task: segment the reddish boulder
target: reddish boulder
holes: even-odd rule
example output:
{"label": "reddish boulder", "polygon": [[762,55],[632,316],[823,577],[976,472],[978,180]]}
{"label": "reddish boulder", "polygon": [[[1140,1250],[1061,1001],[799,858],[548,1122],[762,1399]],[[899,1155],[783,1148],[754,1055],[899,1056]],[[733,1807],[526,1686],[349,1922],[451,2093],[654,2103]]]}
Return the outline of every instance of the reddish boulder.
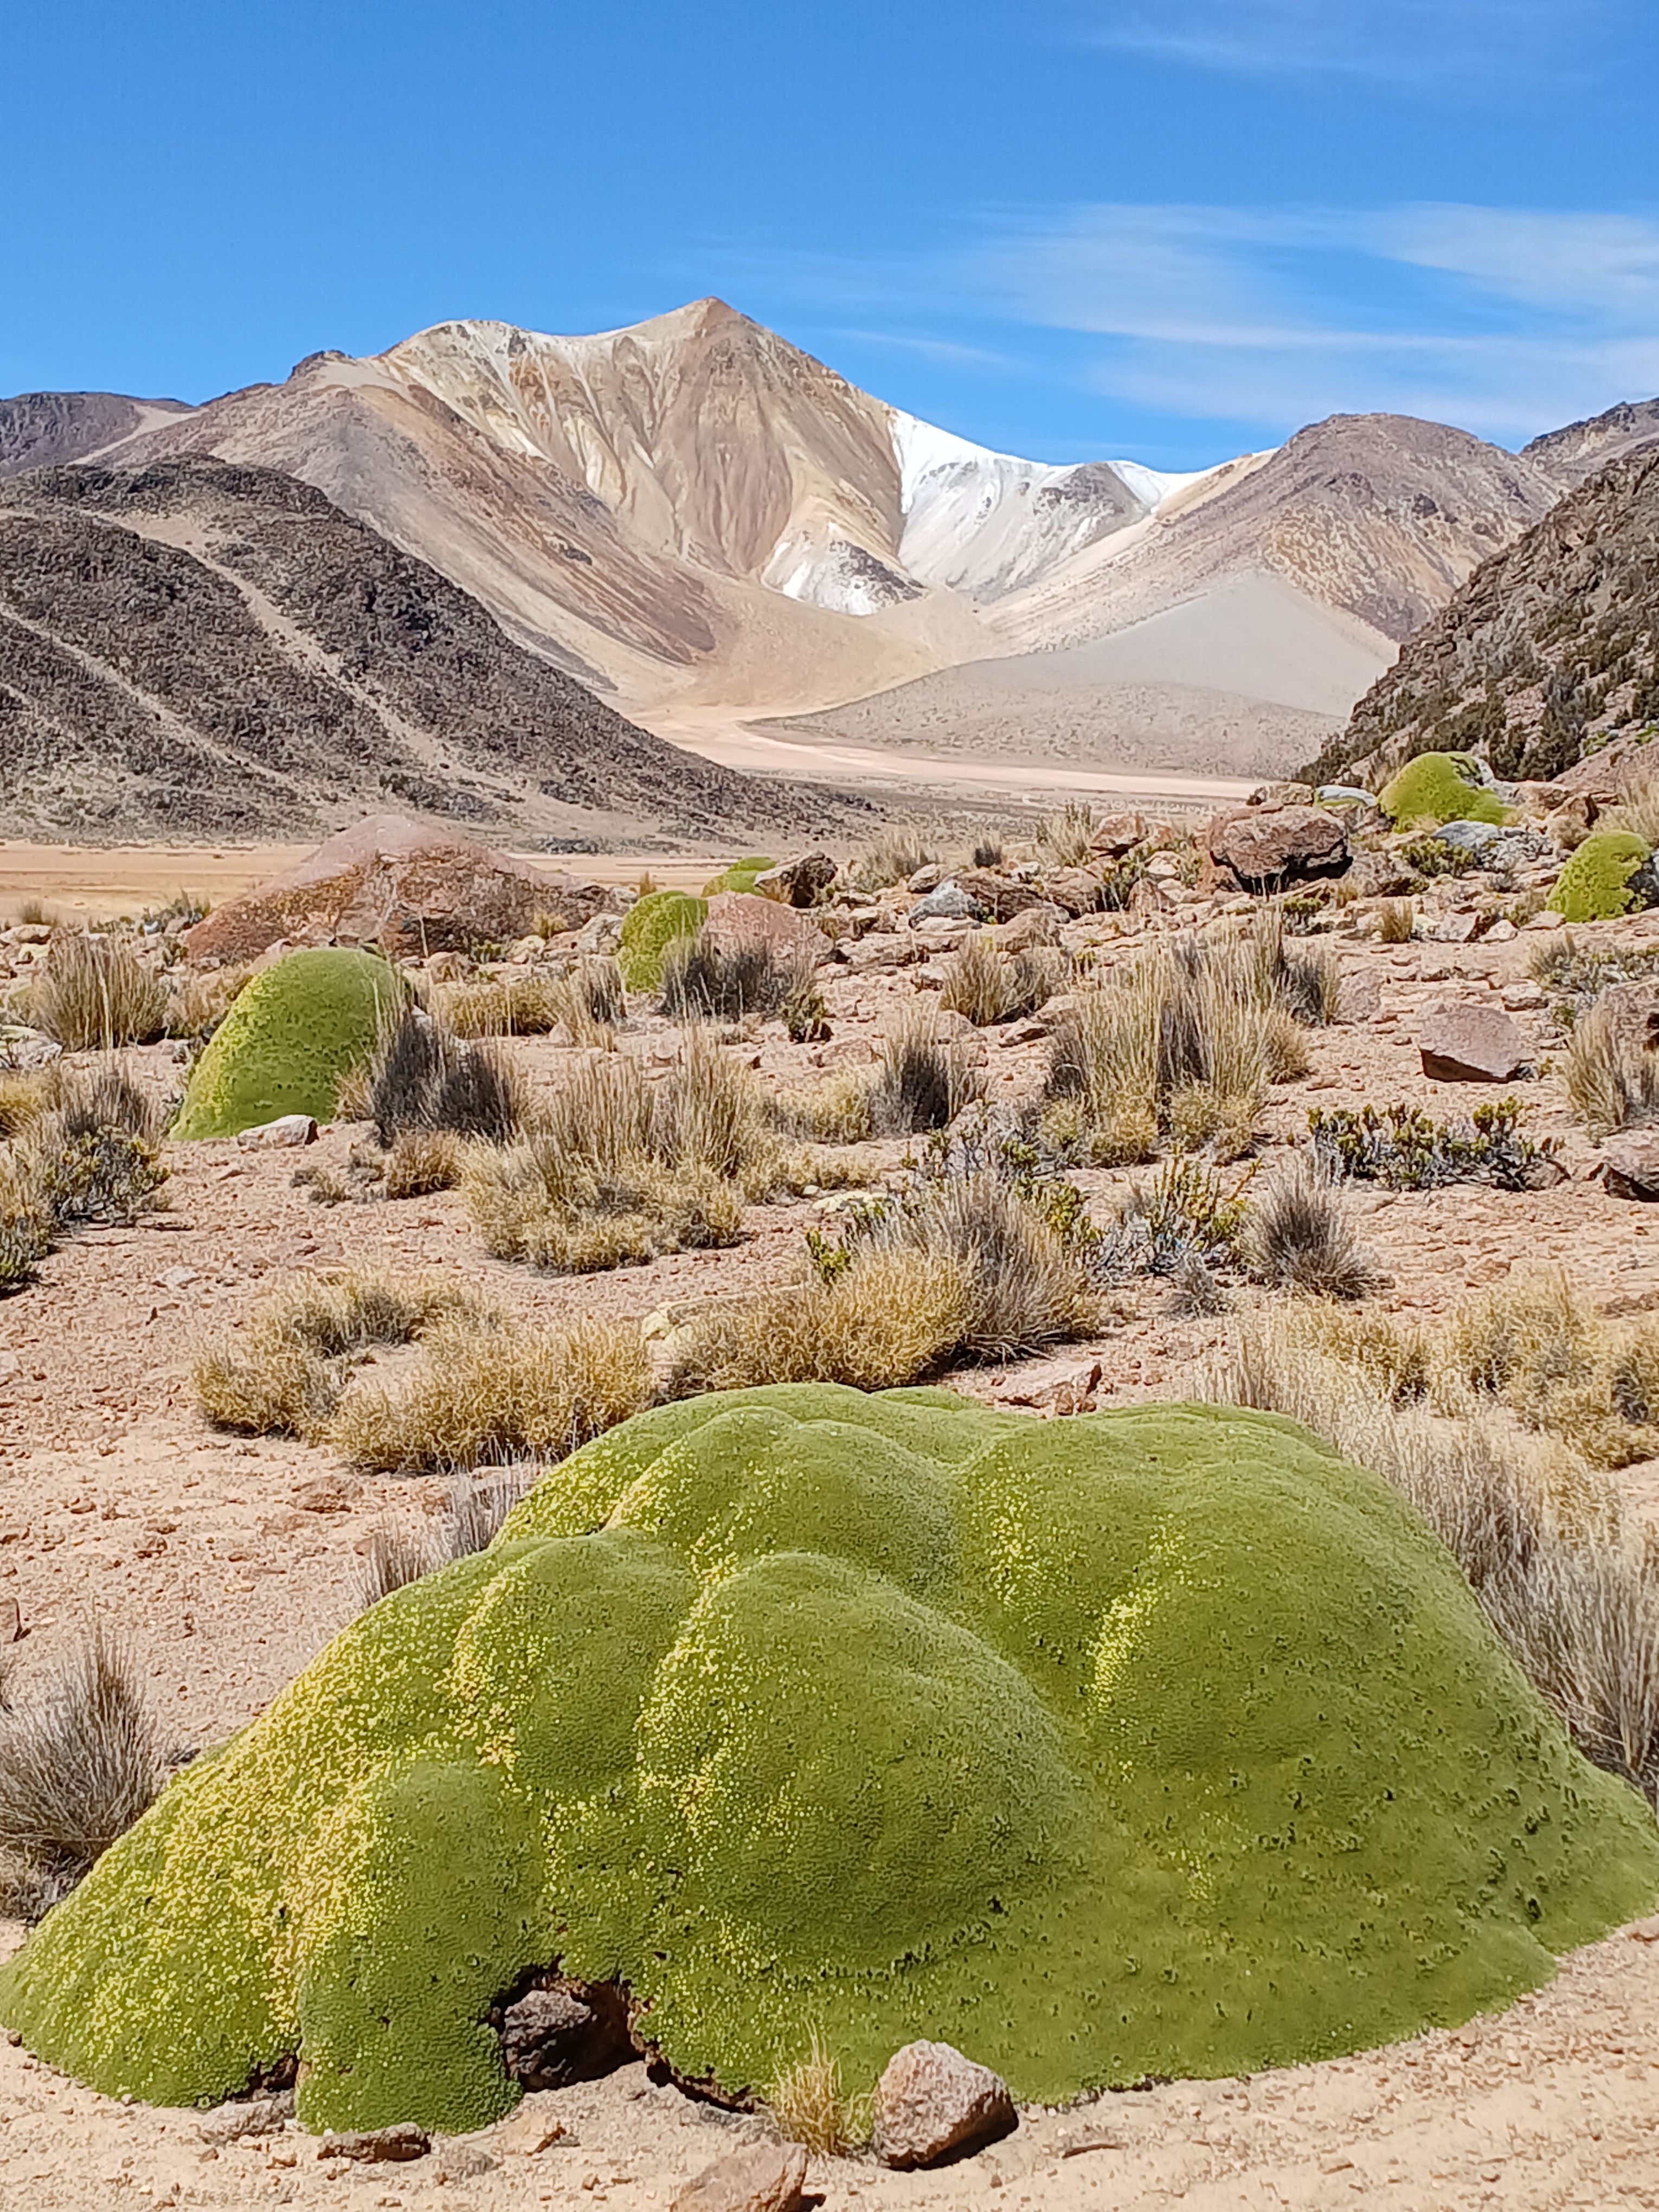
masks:
{"label": "reddish boulder", "polygon": [[1048,902],[1042,902],[1024,909],[997,931],[996,942],[1005,951],[1014,952],[1039,946],[1054,947],[1060,942],[1060,925],[1066,917],[1061,907]]}
{"label": "reddish boulder", "polygon": [[1534,1059],[1533,1047],[1516,1023],[1497,1006],[1474,1003],[1442,1006],[1430,1009],[1424,1017],[1418,1040],[1423,1073],[1436,1080],[1508,1082]]}
{"label": "reddish boulder", "polygon": [[1260,891],[1338,875],[1347,870],[1351,850],[1343,821],[1335,811],[1316,806],[1264,805],[1217,818],[1211,825],[1208,842],[1211,859],[1243,890]]}
{"label": "reddish boulder", "polygon": [[770,898],[750,893],[722,892],[710,896],[702,933],[704,943],[726,955],[761,945],[770,946],[780,965],[787,966],[805,960],[816,965],[829,957],[832,947],[826,933],[805,915]]}
{"label": "reddish boulder", "polygon": [[672,2201],[672,2212],[800,2212],[805,2202],[806,2154],[799,2144],[762,2144],[720,2160],[702,2171],[678,2191]]}
{"label": "reddish boulder", "polygon": [[944,2043],[921,2041],[905,2046],[889,2062],[876,2088],[873,2108],[873,2146],[878,2156],[891,2167],[927,2167],[1011,2132],[1018,2119],[1007,2085],[996,2075]]}
{"label": "reddish boulder", "polygon": [[1046,902],[1046,892],[1030,884],[1017,882],[988,869],[969,867],[955,871],[951,878],[958,889],[994,920],[1005,922],[1028,908]]}
{"label": "reddish boulder", "polygon": [[1096,824],[1090,839],[1091,851],[1100,858],[1116,860],[1146,841],[1147,835],[1147,824],[1145,817],[1137,811],[1124,811],[1105,817]]}
{"label": "reddish boulder", "polygon": [[1659,1129],[1649,1127],[1621,1131],[1608,1138],[1602,1146],[1601,1159],[1605,1186],[1611,1195],[1645,1203],[1659,1201]]}
{"label": "reddish boulder", "polygon": [[190,960],[252,961],[279,940],[295,945],[380,945],[393,956],[411,957],[520,938],[538,914],[551,915],[559,928],[577,928],[598,913],[619,911],[620,902],[612,891],[398,815],[370,816],[325,842],[294,868],[213,911],[185,933],[182,941]]}

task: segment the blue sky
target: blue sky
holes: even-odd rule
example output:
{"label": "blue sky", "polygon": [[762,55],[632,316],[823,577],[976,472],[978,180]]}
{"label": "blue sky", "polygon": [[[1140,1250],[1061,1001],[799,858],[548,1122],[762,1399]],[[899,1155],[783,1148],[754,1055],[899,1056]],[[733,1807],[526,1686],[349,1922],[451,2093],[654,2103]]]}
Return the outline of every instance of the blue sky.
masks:
{"label": "blue sky", "polygon": [[1333,411],[1392,409],[1453,420],[1507,444],[1620,399],[1659,393],[1659,181],[1651,118],[1659,17],[1647,0],[472,0],[465,7],[428,0],[9,0],[0,19],[0,184],[7,215],[0,277],[0,390],[93,386],[195,398],[286,372],[313,349],[372,352],[434,320],[479,314],[558,331],[609,328],[715,291],[896,404],[990,445],[1049,459],[1123,454],[1167,467],[1197,466]]}

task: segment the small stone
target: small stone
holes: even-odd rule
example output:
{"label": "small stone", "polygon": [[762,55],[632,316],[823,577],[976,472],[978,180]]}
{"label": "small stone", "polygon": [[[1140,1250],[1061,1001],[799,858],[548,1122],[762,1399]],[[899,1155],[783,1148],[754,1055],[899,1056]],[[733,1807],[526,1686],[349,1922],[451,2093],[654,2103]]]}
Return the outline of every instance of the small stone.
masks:
{"label": "small stone", "polygon": [[1510,1012],[1540,1009],[1547,1004],[1547,994],[1540,987],[1529,981],[1519,981],[1504,985],[1499,994],[1503,1006]]}
{"label": "small stone", "polygon": [[1515,922],[1505,917],[1501,917],[1486,931],[1485,941],[1490,943],[1503,943],[1512,941],[1518,933]]}
{"label": "small stone", "polygon": [[432,2141],[424,2130],[411,2123],[404,2123],[374,2130],[325,2135],[318,2149],[319,2159],[338,2158],[362,2163],[413,2161],[429,2154]]}
{"label": "small stone", "polygon": [[291,2090],[270,2095],[227,2102],[205,2116],[199,2124],[199,2132],[208,2142],[222,2145],[280,2130],[295,2114],[295,2098]]}
{"label": "small stone", "polygon": [[476,2146],[457,2139],[439,2143],[429,2179],[439,2183],[451,2183],[478,2178],[496,2169],[499,2161]]}
{"label": "small stone", "polygon": [[1339,1025],[1353,1026],[1368,1024],[1375,1021],[1381,1010],[1381,994],[1376,977],[1364,969],[1348,969],[1340,978],[1334,1020]]}
{"label": "small stone", "polygon": [[1624,1130],[1607,1138],[1602,1146],[1601,1161],[1606,1187],[1611,1195],[1644,1203],[1659,1202],[1659,1128]]}
{"label": "small stone", "polygon": [[805,2202],[806,2154],[799,2145],[762,2144],[714,2162],[686,2184],[672,2199],[672,2212],[799,2212]]}
{"label": "small stone", "polygon": [[1018,2123],[1008,2086],[998,2076],[945,2043],[918,2041],[902,2048],[889,2063],[874,2092],[873,2144],[877,2155],[890,2166],[903,2168],[932,2166],[957,2152],[970,2149],[1008,2133]]}
{"label": "small stone", "polygon": [[1525,1036],[1505,1012],[1486,1003],[1434,1006],[1424,1016],[1418,1039],[1423,1073],[1434,1080],[1508,1082],[1532,1061],[1533,1050]]}
{"label": "small stone", "polygon": [[873,1044],[865,1036],[841,1039],[826,1046],[812,1054],[812,1065],[825,1069],[865,1066],[873,1064],[877,1055]]}
{"label": "small stone", "polygon": [[299,1148],[318,1140],[318,1123],[308,1115],[295,1114],[281,1116],[265,1123],[243,1129],[238,1135],[238,1145],[244,1149]]}
{"label": "small stone", "polygon": [[1564,925],[1564,917],[1559,913],[1550,909],[1545,909],[1529,918],[1523,926],[1524,930],[1539,933],[1559,930]]}

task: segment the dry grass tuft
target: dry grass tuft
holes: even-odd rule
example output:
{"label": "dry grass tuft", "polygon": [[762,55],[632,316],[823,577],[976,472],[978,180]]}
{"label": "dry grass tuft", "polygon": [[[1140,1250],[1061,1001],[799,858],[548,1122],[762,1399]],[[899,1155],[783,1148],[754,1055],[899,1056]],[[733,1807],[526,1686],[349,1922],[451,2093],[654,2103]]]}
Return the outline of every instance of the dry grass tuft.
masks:
{"label": "dry grass tuft", "polygon": [[558,985],[562,1023],[573,1044],[579,1048],[609,1049],[616,1045],[616,1031],[626,1017],[626,991],[621,966],[612,956],[597,956],[583,958]]}
{"label": "dry grass tuft", "polygon": [[0,1139],[10,1139],[24,1133],[49,1106],[53,1091],[48,1079],[41,1074],[0,1071]]}
{"label": "dry grass tuft", "polygon": [[1024,950],[1011,954],[1002,949],[988,932],[976,932],[966,939],[947,963],[939,1002],[945,1010],[961,1013],[977,1027],[1030,1016],[1062,988],[1066,970],[1063,955],[1044,949]]}
{"label": "dry grass tuft", "polygon": [[673,1392],[679,1396],[783,1382],[827,1381],[870,1391],[915,1383],[939,1367],[961,1340],[969,1325],[973,1300],[965,1269],[918,1251],[892,1250],[871,1254],[832,1281],[814,1280],[780,1292],[712,1304],[676,1332],[672,1342]]}
{"label": "dry grass tuft", "polygon": [[1611,1323],[1576,1298],[1563,1277],[1511,1283],[1467,1302],[1455,1316],[1445,1352],[1445,1373],[1486,1401],[1502,1400],[1528,1428],[1555,1433],[1595,1465],[1614,1468],[1659,1455],[1659,1322],[1646,1318],[1621,1325]]}
{"label": "dry grass tuft", "polygon": [[506,1325],[481,1328],[471,1320],[452,1322],[432,1334],[424,1366],[410,1376],[385,1382],[362,1379],[345,1394],[329,1430],[330,1439],[354,1466],[363,1471],[402,1474],[445,1473],[525,1459],[555,1460],[653,1402],[656,1394],[649,1356],[636,1323],[587,1319],[563,1330],[523,1329]]}
{"label": "dry grass tuft", "polygon": [[1598,824],[1598,829],[1622,831],[1639,836],[1650,848],[1659,849],[1659,775],[1650,769],[1632,775],[1618,805],[1607,810],[1604,818]]}
{"label": "dry grass tuft", "polygon": [[1452,1553],[1499,1636],[1589,1759],[1631,1780],[1652,1800],[1659,1794],[1659,1548],[1625,1510],[1619,1492],[1558,1437],[1531,1435],[1486,1403],[1436,1408],[1408,1395],[1368,1356],[1353,1358],[1328,1332],[1328,1309],[1280,1308],[1241,1328],[1230,1351],[1203,1376],[1200,1393],[1212,1401],[1285,1413],[1401,1491]]}
{"label": "dry grass tuft", "polygon": [[1378,909],[1379,939],[1383,945],[1397,945],[1411,942],[1415,930],[1415,908],[1413,901],[1405,898],[1390,898],[1381,901]]}
{"label": "dry grass tuft", "polygon": [[1247,1267],[1255,1279],[1271,1286],[1342,1301],[1356,1301],[1369,1297],[1376,1286],[1378,1273],[1375,1260],[1359,1242],[1342,1188],[1309,1154],[1300,1153],[1273,1178],[1250,1207],[1241,1244]]}
{"label": "dry grass tuft", "polygon": [[560,981],[527,969],[522,974],[440,988],[434,995],[434,1014],[456,1036],[466,1040],[550,1034],[565,1015],[567,997]]}
{"label": "dry grass tuft", "polygon": [[1565,1054],[1563,1078],[1570,1103],[1593,1139],[1600,1139],[1622,1128],[1659,1121],[1659,1053],[1649,1049],[1618,1024],[1606,1002],[1593,1003],[1574,1023]]}
{"label": "dry grass tuft", "polygon": [[389,1518],[372,1531],[360,1571],[360,1594],[365,1607],[454,1561],[479,1554],[489,1547],[511,1510],[529,1487],[536,1470],[526,1466],[500,1469],[483,1479],[459,1478],[453,1483],[444,1511],[437,1516]]}
{"label": "dry grass tuft", "polygon": [[451,1132],[441,1130],[404,1130],[398,1133],[385,1157],[380,1181],[381,1194],[388,1200],[422,1197],[459,1187],[463,1180],[465,1157],[462,1141]]}
{"label": "dry grass tuft", "polygon": [[178,1039],[204,1042],[216,1030],[254,971],[246,965],[186,974],[172,983],[167,1017],[167,1035]]}
{"label": "dry grass tuft", "polygon": [[1092,855],[1092,839],[1098,826],[1092,807],[1085,802],[1071,801],[1041,822],[1036,833],[1040,858],[1051,868],[1070,868],[1084,866]]}
{"label": "dry grass tuft", "polygon": [[936,863],[940,857],[912,832],[891,831],[873,843],[849,868],[848,878],[854,889],[872,893],[906,881],[922,868]]}
{"label": "dry grass tuft", "polygon": [[813,1088],[784,1097],[775,1109],[785,1127],[799,1133],[834,1143],[852,1144],[891,1136],[922,1134],[946,1127],[984,1094],[983,1076],[957,1042],[940,1039],[931,1019],[919,1016],[903,1023],[884,1039],[877,1062],[872,1066],[847,1071]]}
{"label": "dry grass tuft", "polygon": [[783,2069],[770,2087],[768,2098],[779,2132],[787,2139],[799,2142],[817,2157],[848,2157],[870,2139],[872,2118],[868,2100],[851,2100],[845,2093],[839,2061],[830,2052],[815,2029],[806,2057]]}
{"label": "dry grass tuft", "polygon": [[365,1103],[381,1147],[390,1149],[399,1133],[410,1130],[439,1131],[498,1145],[507,1143],[524,1124],[525,1107],[519,1085],[510,1067],[487,1044],[461,1044],[446,1027],[415,1009],[405,1009],[384,1038],[374,1059]]}
{"label": "dry grass tuft", "polygon": [[771,945],[763,943],[723,952],[700,933],[672,940],[662,958],[661,1009],[667,1018],[680,1022],[740,1021],[750,1015],[764,1018],[777,1014],[791,990],[793,971],[788,964],[780,963]]}
{"label": "dry grass tuft", "polygon": [[43,976],[30,990],[30,1012],[33,1021],[70,1051],[110,1050],[130,1044],[151,1042],[166,1032],[169,995],[160,976],[143,963],[118,938],[74,932],[58,933],[52,941]]}
{"label": "dry grass tuft", "polygon": [[158,1735],[133,1665],[100,1627],[54,1662],[35,1695],[26,1703],[0,1705],[0,1860],[11,1906],[33,1917],[69,1891],[150,1805],[166,1778]]}

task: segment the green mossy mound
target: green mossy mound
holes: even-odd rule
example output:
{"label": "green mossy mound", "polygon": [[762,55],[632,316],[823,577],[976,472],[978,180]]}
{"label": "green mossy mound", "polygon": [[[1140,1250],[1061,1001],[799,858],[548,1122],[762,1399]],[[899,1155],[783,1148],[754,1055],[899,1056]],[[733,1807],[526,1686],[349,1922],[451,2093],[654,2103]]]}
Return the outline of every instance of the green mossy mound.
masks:
{"label": "green mossy mound", "polygon": [[320,1121],[334,1117],[339,1079],[373,1052],[382,1018],[405,994],[395,969],[374,955],[356,950],[320,949],[293,952],[254,978],[240,994],[195,1065],[173,1135],[184,1139],[224,1138],[288,1114],[307,1114]]}
{"label": "green mossy mound", "polygon": [[1401,769],[1382,793],[1379,804],[1398,830],[1420,825],[1437,827],[1455,819],[1500,823],[1505,819],[1505,809],[1494,793],[1479,782],[1469,756],[1431,752],[1416,756]]}
{"label": "green mossy mound", "polygon": [[622,923],[618,957],[627,987],[635,991],[654,992],[661,988],[663,957],[669,944],[678,938],[694,936],[707,919],[707,899],[680,892],[659,891],[648,894],[632,907]]}
{"label": "green mossy mound", "polygon": [[629,1984],[647,2034],[684,2075],[763,2085],[820,2033],[860,2091],[906,2040],[938,2037],[1003,2072],[1020,2098],[1054,2101],[1150,2074],[1220,2075],[1366,2047],[1504,2003],[1550,1976],[1553,1954],[1650,1908],[1659,1888],[1659,1830],[1632,1790],[1585,1763],[1504,1653],[1450,1559],[1395,1492],[1277,1417],[1195,1407],[1152,1407],[1051,1424],[985,1410],[945,1393],[792,1385],[711,1396],[643,1413],[577,1453],[529,1493],[491,1548],[391,1596],[344,1632],[255,1724],[185,1771],[0,1972],[0,2017],[46,2061],[109,2092],[175,2104],[217,2100],[297,2049],[307,2125],[477,2128],[514,2103],[486,2009],[532,1964]]}
{"label": "green mossy mound", "polygon": [[1547,904],[1570,922],[1581,923],[1614,918],[1630,910],[1637,900],[1629,878],[1651,858],[1651,849],[1644,839],[1631,832],[1605,831],[1590,835],[1572,854],[1551,893]]}
{"label": "green mossy mound", "polygon": [[750,855],[739,859],[704,886],[704,897],[724,892],[755,893],[757,877],[777,864],[768,856]]}

